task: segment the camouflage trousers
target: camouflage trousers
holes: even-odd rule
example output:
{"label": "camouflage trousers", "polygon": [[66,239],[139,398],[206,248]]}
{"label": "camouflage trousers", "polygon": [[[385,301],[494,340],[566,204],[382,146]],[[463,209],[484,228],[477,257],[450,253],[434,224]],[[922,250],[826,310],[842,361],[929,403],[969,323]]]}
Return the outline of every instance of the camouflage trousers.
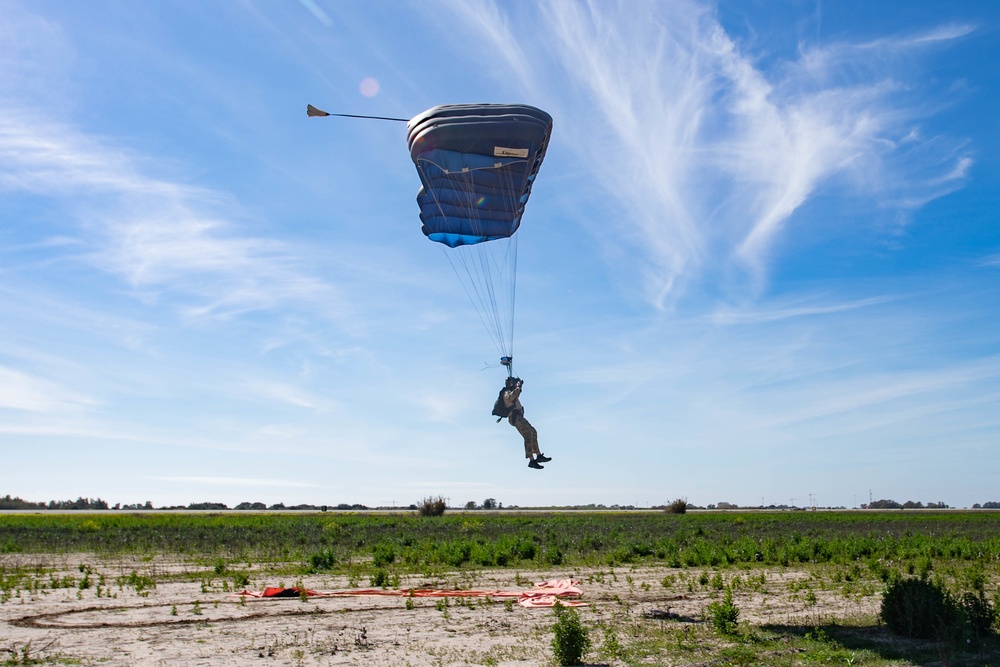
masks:
{"label": "camouflage trousers", "polygon": [[509,419],[509,421],[518,431],[524,440],[525,454],[526,458],[530,458],[540,453],[538,448],[537,431],[520,413],[512,413]]}

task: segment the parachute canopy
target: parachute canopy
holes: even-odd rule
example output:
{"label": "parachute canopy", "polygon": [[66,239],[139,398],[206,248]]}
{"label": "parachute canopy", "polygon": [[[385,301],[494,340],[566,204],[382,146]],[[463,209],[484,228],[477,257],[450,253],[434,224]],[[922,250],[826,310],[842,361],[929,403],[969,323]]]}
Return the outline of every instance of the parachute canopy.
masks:
{"label": "parachute canopy", "polygon": [[447,246],[442,248],[497,347],[503,365],[512,373],[514,305],[517,256],[517,231],[532,187],[545,154],[552,128],[552,118],[545,112],[528,105],[473,104],[436,106],[408,121],[408,146],[422,184],[417,196],[423,233],[431,240]]}
{"label": "parachute canopy", "polygon": [[410,119],[348,114],[332,114],[307,104],[308,117],[337,116],[407,122],[409,151],[422,183],[417,196],[423,233],[442,248],[501,354],[501,363],[512,377],[514,300],[517,258],[517,231],[535,179],[547,149],[552,127],[552,116],[532,106],[513,104],[438,105]]}
{"label": "parachute canopy", "polygon": [[411,119],[408,124],[408,142],[411,156],[421,179],[422,187],[417,196],[423,233],[430,239],[453,248],[511,237],[517,230],[535,178],[545,154],[552,127],[552,118],[544,111],[527,105],[470,104],[437,106]]}

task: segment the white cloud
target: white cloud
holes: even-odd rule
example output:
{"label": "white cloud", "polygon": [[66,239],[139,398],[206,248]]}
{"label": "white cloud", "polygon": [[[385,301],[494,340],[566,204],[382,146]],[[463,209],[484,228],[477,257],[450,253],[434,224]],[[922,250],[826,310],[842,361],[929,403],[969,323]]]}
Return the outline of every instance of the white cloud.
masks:
{"label": "white cloud", "polygon": [[[534,43],[516,40],[518,12],[498,3],[465,4],[459,13],[491,43],[490,55],[504,57],[523,89],[542,102],[556,119],[554,142],[576,152],[593,180],[618,204],[606,235],[637,250],[640,261],[629,261],[629,270],[645,272],[648,297],[659,306],[680,291],[731,264],[754,280],[735,279],[740,288],[753,294],[764,284],[777,240],[789,237],[794,215],[822,188],[834,183],[849,187],[845,195],[868,198],[907,212],[962,185],[972,161],[965,143],[945,136],[921,137],[918,120],[936,105],[920,100],[897,77],[906,78],[916,51],[966,36],[973,27],[947,24],[915,35],[897,35],[863,43],[802,44],[797,55],[767,67],[725,30],[707,3],[589,3],[552,1],[541,4],[540,30],[548,39]],[[536,62],[554,58],[561,66],[544,82]]]}
{"label": "white cloud", "polygon": [[315,395],[299,387],[285,382],[257,380],[250,380],[240,386],[241,393],[280,403],[322,412],[329,410],[331,401]]}
{"label": "white cloud", "polygon": [[[984,398],[976,395],[976,388],[995,384],[1000,376],[1000,362],[994,358],[911,371],[877,371],[856,375],[848,379],[827,379],[814,386],[804,383],[797,386],[794,391],[809,399],[789,402],[787,410],[773,413],[778,419],[770,423],[762,420],[757,426],[766,427],[804,423],[811,427],[817,427],[817,421],[836,417],[844,422],[837,427],[843,429],[847,423],[853,430],[866,423],[863,414],[870,411],[878,423],[897,421],[916,421],[927,417],[930,413],[954,410],[964,406],[980,405]],[[987,401],[995,401],[995,395],[991,393]]]}
{"label": "white cloud", "polygon": [[738,310],[727,306],[721,308],[712,315],[712,322],[721,325],[748,324],[757,324],[795,318],[824,315],[865,308],[886,303],[892,299],[886,297],[875,297],[839,303],[822,303],[798,305],[786,304],[777,307],[748,310]]}
{"label": "white cloud", "polygon": [[299,0],[303,7],[308,11],[323,25],[328,28],[333,25],[333,21],[314,0]]}
{"label": "white cloud", "polygon": [[53,382],[2,366],[0,366],[0,408],[5,408],[33,412],[45,412],[90,406],[98,403],[95,399],[65,388]]}
{"label": "white cloud", "polygon": [[141,297],[154,301],[163,292],[186,300],[183,310],[190,317],[230,316],[253,310],[276,308],[292,303],[306,303],[346,318],[351,308],[334,286],[302,270],[303,259],[290,245],[272,238],[244,236],[232,216],[239,216],[239,208],[225,194],[148,175],[141,159],[109,142],[81,134],[71,127],[35,118],[30,121],[16,114],[0,114],[0,187],[45,195],[58,200],[71,209],[81,226],[67,250],[77,252],[76,257],[125,280]]}

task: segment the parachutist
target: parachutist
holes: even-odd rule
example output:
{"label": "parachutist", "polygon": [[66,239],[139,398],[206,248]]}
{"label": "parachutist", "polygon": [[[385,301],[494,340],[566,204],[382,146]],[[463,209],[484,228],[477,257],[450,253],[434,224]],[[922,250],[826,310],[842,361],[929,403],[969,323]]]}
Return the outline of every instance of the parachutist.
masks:
{"label": "parachutist", "polygon": [[516,428],[524,440],[525,455],[529,460],[528,467],[536,469],[543,469],[542,463],[552,460],[540,452],[538,446],[537,431],[524,416],[524,409],[519,399],[522,390],[523,382],[519,377],[508,377],[504,389],[501,393],[501,399],[508,412],[508,422]]}
{"label": "parachutist", "polygon": [[[552,133],[553,117],[538,108],[522,104],[453,104],[436,106],[412,118],[407,125],[407,139],[410,155],[422,183],[416,197],[424,236],[447,247],[447,259],[465,284],[466,291],[493,337],[501,354],[500,364],[507,369],[508,380],[495,401],[492,414],[500,419],[507,418],[523,437],[529,467],[541,468],[541,463],[551,460],[539,452],[536,429],[526,420],[519,398],[523,383],[513,375],[512,362],[517,244],[516,235]],[[323,114],[313,108],[309,114]]]}

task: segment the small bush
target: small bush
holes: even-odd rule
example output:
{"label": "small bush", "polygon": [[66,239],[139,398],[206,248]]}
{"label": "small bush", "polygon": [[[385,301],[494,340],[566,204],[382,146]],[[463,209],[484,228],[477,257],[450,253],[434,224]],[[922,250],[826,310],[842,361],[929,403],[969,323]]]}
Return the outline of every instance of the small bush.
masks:
{"label": "small bush", "polygon": [[330,570],[336,564],[337,559],[332,549],[327,549],[312,554],[309,561],[310,569],[312,572]]}
{"label": "small bush", "polygon": [[392,544],[379,544],[374,547],[373,554],[373,565],[376,567],[384,567],[394,562],[396,557],[395,550]]}
{"label": "small bush", "polygon": [[420,516],[441,516],[445,513],[446,507],[446,503],[445,498],[440,497],[428,497],[423,499],[417,506],[417,511]]}
{"label": "small bush", "polygon": [[376,587],[387,588],[389,583],[390,577],[388,571],[380,567],[374,570],[370,576],[370,583],[372,587]]}
{"label": "small bush", "polygon": [[952,621],[955,613],[954,604],[946,590],[937,583],[925,578],[896,578],[889,582],[883,595],[880,618],[893,633],[911,638],[932,639],[938,638],[945,626]]}
{"label": "small bush", "polygon": [[733,603],[732,596],[732,589],[726,586],[724,597],[721,602],[717,601],[712,603],[707,607],[706,612],[714,627],[717,631],[724,635],[733,635],[737,633],[738,628],[739,608]]}
{"label": "small bush", "polygon": [[686,499],[678,498],[664,508],[664,512],[671,514],[685,514],[688,508],[688,503]]}
{"label": "small bush", "polygon": [[563,666],[579,665],[585,653],[590,649],[591,643],[587,630],[582,625],[579,615],[575,609],[565,607],[557,601],[554,610],[557,619],[553,627],[554,637],[551,644],[554,656],[558,665]]}
{"label": "small bush", "polygon": [[973,592],[967,592],[958,597],[956,601],[958,606],[960,619],[965,633],[975,639],[982,639],[992,634],[998,619],[997,611],[987,598],[983,590]]}
{"label": "small bush", "polygon": [[962,645],[973,639],[980,639],[992,634],[997,618],[997,612],[982,590],[953,595],[938,582],[925,578],[896,578],[889,581],[883,596],[880,618],[893,633],[907,637],[947,641]]}

